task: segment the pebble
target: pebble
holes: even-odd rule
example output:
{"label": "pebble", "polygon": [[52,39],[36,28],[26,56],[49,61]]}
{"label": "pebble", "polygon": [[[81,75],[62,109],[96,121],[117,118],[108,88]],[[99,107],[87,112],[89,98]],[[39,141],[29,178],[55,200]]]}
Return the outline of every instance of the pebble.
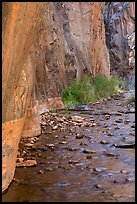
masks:
{"label": "pebble", "polygon": [[47,171],[52,171],[53,169],[49,167],[45,167],[44,170]]}
{"label": "pebble", "polygon": [[122,116],[122,113],[116,112],[115,115],[118,116]]}
{"label": "pebble", "polygon": [[93,127],[97,125],[96,123],[92,123],[92,125]]}
{"label": "pebble", "polygon": [[135,181],[135,177],[128,177],[127,176],[126,181],[134,182]]}
{"label": "pebble", "polygon": [[107,136],[113,136],[113,135],[110,131],[109,133],[108,131]]}
{"label": "pebble", "polygon": [[27,143],[26,142],[25,147],[30,147],[34,144],[28,143]]}
{"label": "pebble", "polygon": [[17,162],[23,162],[24,160],[24,158],[17,158]]}
{"label": "pebble", "polygon": [[124,123],[124,124],[128,124],[130,121],[129,120],[125,120]]}
{"label": "pebble", "polygon": [[123,169],[123,170],[120,171],[120,173],[127,173],[127,171]]}
{"label": "pebble", "polygon": [[38,173],[39,174],[44,174],[44,171],[43,170],[39,170]]}
{"label": "pebble", "polygon": [[27,160],[25,161],[24,161],[17,163],[16,164],[17,167],[25,167],[36,166],[37,164],[36,160]]}
{"label": "pebble", "polygon": [[55,147],[55,145],[53,144],[46,144],[46,146],[51,147]]}
{"label": "pebble", "polygon": [[118,183],[118,180],[115,180],[112,182],[117,183]]}
{"label": "pebble", "polygon": [[101,189],[103,186],[100,184],[96,184],[95,187]]}
{"label": "pebble", "polygon": [[100,141],[101,144],[110,144],[106,141]]}
{"label": "pebble", "polygon": [[85,158],[90,159],[94,158],[92,157],[94,156],[89,155]]}
{"label": "pebble", "polygon": [[84,145],[88,146],[88,144],[83,142],[81,142],[80,145]]}
{"label": "pebble", "polygon": [[93,168],[93,170],[99,173],[106,171],[108,168],[104,167],[96,167],[98,168]]}
{"label": "pebble", "polygon": [[118,155],[115,154],[110,152],[104,151],[104,154],[107,156],[114,157]]}
{"label": "pebble", "polygon": [[80,162],[76,160],[69,160],[69,162],[68,160],[69,164],[75,164]]}
{"label": "pebble", "polygon": [[78,149],[79,148],[71,147],[66,147],[64,148],[70,151],[77,151]]}
{"label": "pebble", "polygon": [[96,153],[96,152],[92,150],[85,149],[84,148],[83,153],[89,153],[87,154],[92,153]]}
{"label": "pebble", "polygon": [[62,142],[59,142],[59,144],[66,144],[68,142],[64,141],[60,141]]}
{"label": "pebble", "polygon": [[119,127],[116,127],[114,128],[115,130],[120,129]]}
{"label": "pebble", "polygon": [[122,123],[123,121],[123,119],[118,119],[120,120],[115,120],[116,123]]}
{"label": "pebble", "polygon": [[83,135],[81,134],[82,135],[78,134],[76,135],[76,139],[80,139],[83,138]]}

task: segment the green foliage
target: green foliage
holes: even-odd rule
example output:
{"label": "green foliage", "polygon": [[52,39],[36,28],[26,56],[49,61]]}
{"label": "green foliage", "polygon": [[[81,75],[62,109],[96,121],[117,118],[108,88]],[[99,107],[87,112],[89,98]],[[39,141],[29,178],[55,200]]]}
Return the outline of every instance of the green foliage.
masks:
{"label": "green foliage", "polygon": [[88,74],[83,77],[83,79],[81,82],[77,82],[75,79],[72,83],[71,86],[70,86],[62,91],[62,100],[66,108],[69,107],[74,106],[87,104],[87,103],[103,97],[108,97],[112,95],[113,94],[118,92],[120,86],[122,87],[120,88],[125,88],[124,83],[124,82],[117,77],[115,76],[111,76],[107,79],[106,77],[102,76],[95,76],[93,83],[93,84],[90,83]]}
{"label": "green foliage", "polygon": [[95,94],[97,99],[99,98],[106,97],[104,98],[111,96],[113,94],[118,92],[120,88],[125,89],[125,86],[123,81],[116,76],[111,76],[108,78],[107,78],[104,76],[97,75],[99,76],[95,76],[93,83],[94,91],[95,89]]}

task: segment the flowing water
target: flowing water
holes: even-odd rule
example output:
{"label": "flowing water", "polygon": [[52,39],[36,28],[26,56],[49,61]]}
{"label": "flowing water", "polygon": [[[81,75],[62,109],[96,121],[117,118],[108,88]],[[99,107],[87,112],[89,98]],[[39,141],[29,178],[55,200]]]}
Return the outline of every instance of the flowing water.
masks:
{"label": "flowing water", "polygon": [[79,110],[60,111],[59,114],[65,115],[69,113],[76,119],[74,120],[67,124],[67,121],[62,121],[62,124],[66,122],[66,128],[60,131],[59,128],[54,128],[51,132],[43,133],[38,137],[38,141],[33,144],[33,147],[25,147],[25,140],[21,141],[19,150],[21,155],[25,148],[26,154],[26,159],[34,159],[38,162],[36,166],[28,167],[17,167],[14,180],[10,185],[9,189],[2,195],[2,202],[75,202],[135,202],[135,148],[118,148],[114,145],[135,144],[135,116],[134,111],[127,111],[127,107],[123,102],[123,95],[119,94],[107,100],[103,100],[99,102],[90,104],[90,108]]}

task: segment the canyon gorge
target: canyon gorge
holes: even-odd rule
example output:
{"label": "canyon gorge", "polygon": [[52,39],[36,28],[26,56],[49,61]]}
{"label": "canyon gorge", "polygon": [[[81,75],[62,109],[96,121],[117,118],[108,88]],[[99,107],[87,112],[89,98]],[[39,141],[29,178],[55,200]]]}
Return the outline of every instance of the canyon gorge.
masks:
{"label": "canyon gorge", "polygon": [[63,109],[63,104],[61,97],[61,91],[65,88],[69,86],[74,78],[81,82],[84,73],[89,73],[91,80],[97,75],[102,75],[108,77],[112,74],[117,75],[126,81],[128,88],[134,90],[135,88],[135,2],[43,2],[3,2],[2,5],[2,191],[6,191],[14,176],[19,143],[21,138],[33,137],[41,134],[40,119],[40,115],[50,109]]}

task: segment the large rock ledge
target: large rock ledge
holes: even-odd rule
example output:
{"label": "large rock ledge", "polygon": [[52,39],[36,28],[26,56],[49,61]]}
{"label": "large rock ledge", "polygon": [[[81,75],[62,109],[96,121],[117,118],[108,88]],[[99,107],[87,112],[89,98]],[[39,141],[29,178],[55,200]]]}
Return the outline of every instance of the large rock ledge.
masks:
{"label": "large rock ledge", "polygon": [[17,152],[20,139],[20,136],[24,125],[25,117],[22,118],[17,120],[15,120],[3,123],[2,126],[2,135],[3,133],[2,142],[2,191],[6,190],[13,178],[16,164]]}

